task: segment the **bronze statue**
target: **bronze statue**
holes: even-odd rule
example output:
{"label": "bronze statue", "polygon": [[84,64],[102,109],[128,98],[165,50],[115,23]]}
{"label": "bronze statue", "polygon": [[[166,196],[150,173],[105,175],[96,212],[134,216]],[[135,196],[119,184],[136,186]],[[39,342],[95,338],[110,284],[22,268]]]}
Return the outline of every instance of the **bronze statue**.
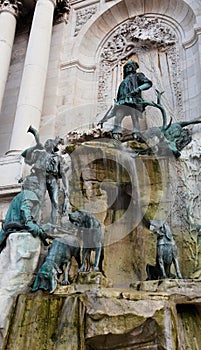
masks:
{"label": "bronze statue", "polygon": [[83,244],[82,253],[82,264],[79,271],[80,272],[90,271],[90,259],[91,251],[95,249],[95,260],[93,266],[93,271],[101,271],[104,275],[102,264],[104,256],[103,239],[103,234],[100,223],[97,219],[88,212],[83,210],[78,210],[69,214],[69,218],[70,222],[77,226],[78,226],[78,235],[82,240]]}
{"label": "bronze statue", "polygon": [[[49,250],[48,255],[45,260],[45,261],[39,270],[36,277],[32,290],[33,291],[40,289],[53,293],[57,286],[58,282],[58,276],[64,273],[64,278],[61,284],[65,285],[69,284],[69,274],[71,263],[72,256],[73,258],[74,256],[80,269],[81,264],[80,257],[80,242],[78,238],[72,235],[67,234],[63,234],[63,238],[55,238]],[[66,265],[65,271],[64,269],[64,265]]]}
{"label": "bronze statue", "polygon": [[119,139],[122,135],[122,131],[121,124],[124,117],[130,115],[132,120],[134,137],[138,139],[139,129],[139,119],[142,118],[142,114],[146,106],[141,96],[141,92],[148,89],[152,87],[152,82],[142,73],[136,72],[139,67],[138,63],[130,59],[123,67],[123,80],[120,85],[118,91],[117,96],[114,107],[110,109],[104,117],[98,124],[102,126],[104,122],[113,117],[115,117],[114,123],[113,136],[115,139]]}
{"label": "bronze statue", "polygon": [[[141,137],[147,144],[152,144],[152,139],[157,138],[158,142],[153,149],[155,153],[162,155],[173,154],[176,158],[180,157],[182,149],[192,141],[192,137],[188,129],[184,128],[189,125],[193,125],[201,123],[201,121],[199,120],[184,121],[172,123],[172,116],[169,121],[171,122],[167,123],[167,114],[165,108],[161,102],[161,97],[164,92],[160,92],[156,89],[157,97],[157,102],[153,102],[145,101],[141,102],[147,106],[152,106],[157,108],[161,111],[162,117],[163,122],[161,127],[154,127],[149,129],[145,131]],[[150,147],[149,148],[136,152],[143,154],[148,153],[153,151]]]}
{"label": "bronze statue", "polygon": [[10,205],[6,215],[2,230],[0,232],[0,253],[6,245],[6,240],[9,235],[13,232],[20,231],[27,231],[31,233],[35,237],[39,237],[46,246],[48,243],[46,240],[47,236],[44,230],[39,225],[37,222],[39,217],[40,205],[38,195],[40,188],[37,177],[31,175],[26,177],[23,184],[22,191],[14,197]]}
{"label": "bronze statue", "polygon": [[[182,280],[182,276],[179,267],[177,256],[177,248],[172,233],[168,224],[160,220],[152,220],[148,223],[150,224],[149,228],[153,233],[157,234],[157,246],[156,265],[154,266],[147,264],[146,268],[148,280],[153,280],[169,278],[174,278],[176,277]],[[175,268],[176,276],[170,272],[171,264],[173,263]]]}
{"label": "bronze statue", "polygon": [[62,213],[65,214],[68,204],[68,185],[65,172],[63,163],[61,157],[57,154],[58,150],[58,145],[63,143],[63,139],[57,137],[54,139],[49,139],[45,142],[44,146],[40,143],[39,138],[38,132],[34,128],[30,126],[28,131],[34,135],[36,141],[36,145],[27,149],[23,151],[22,155],[25,159],[25,163],[32,165],[31,173],[35,174],[38,178],[40,183],[41,191],[40,199],[42,205],[46,190],[47,189],[51,202],[52,207],[51,214],[51,220],[54,225],[57,221],[58,207],[58,199],[59,183],[59,179],[62,179],[64,190],[64,201],[62,209]]}

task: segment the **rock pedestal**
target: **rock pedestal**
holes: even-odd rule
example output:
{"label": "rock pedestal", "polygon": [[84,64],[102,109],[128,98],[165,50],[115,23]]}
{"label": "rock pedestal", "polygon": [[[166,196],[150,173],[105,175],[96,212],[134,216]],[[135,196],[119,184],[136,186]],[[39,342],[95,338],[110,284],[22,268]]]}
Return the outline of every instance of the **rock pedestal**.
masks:
{"label": "rock pedestal", "polygon": [[9,321],[9,317],[11,310],[17,295],[22,292],[26,290],[33,278],[33,275],[37,267],[39,257],[40,253],[41,243],[39,238],[34,238],[30,233],[26,232],[18,232],[10,234],[7,240],[6,246],[0,255],[0,264],[1,268],[0,277],[0,347],[1,345],[2,339],[5,335],[8,325]]}

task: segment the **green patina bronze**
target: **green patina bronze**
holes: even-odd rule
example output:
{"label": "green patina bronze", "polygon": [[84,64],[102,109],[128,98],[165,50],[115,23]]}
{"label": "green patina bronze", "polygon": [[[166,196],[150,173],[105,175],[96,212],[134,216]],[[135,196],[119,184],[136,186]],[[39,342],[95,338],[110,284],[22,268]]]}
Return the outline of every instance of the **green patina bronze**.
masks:
{"label": "green patina bronze", "polygon": [[37,130],[30,126],[28,131],[34,135],[36,141],[36,145],[27,149],[23,151],[22,155],[24,158],[26,163],[32,166],[31,171],[34,175],[36,175],[40,184],[40,202],[42,206],[44,200],[46,189],[49,195],[52,207],[51,214],[51,219],[53,224],[56,224],[58,213],[58,201],[59,183],[59,179],[62,179],[64,190],[64,201],[62,209],[63,215],[66,211],[68,206],[68,184],[66,180],[66,176],[63,165],[61,157],[57,154],[58,150],[58,145],[63,143],[63,139],[57,137],[54,139],[48,139],[44,145],[41,144]]}
{"label": "green patina bronze", "polygon": [[124,71],[123,80],[120,85],[118,90],[117,97],[115,101],[114,107],[110,108],[110,109],[99,123],[102,126],[104,122],[113,117],[115,117],[114,124],[114,128],[112,132],[114,138],[118,139],[122,134],[122,129],[121,124],[124,117],[130,115],[132,120],[133,126],[133,131],[135,136],[137,137],[139,130],[139,119],[142,118],[142,114],[146,106],[143,102],[141,94],[142,91],[151,88],[152,82],[142,73],[136,71],[139,67],[138,63],[130,59],[124,66]]}
{"label": "green patina bronze", "polygon": [[27,231],[31,233],[35,237],[40,237],[44,244],[48,245],[46,240],[47,236],[43,229],[39,225],[37,222],[39,217],[40,207],[39,199],[36,192],[40,191],[39,184],[36,176],[27,176],[23,184],[22,190],[19,194],[15,196],[10,205],[6,215],[5,220],[3,224],[3,228],[0,232],[0,253],[6,245],[6,240],[10,233],[17,231]]}

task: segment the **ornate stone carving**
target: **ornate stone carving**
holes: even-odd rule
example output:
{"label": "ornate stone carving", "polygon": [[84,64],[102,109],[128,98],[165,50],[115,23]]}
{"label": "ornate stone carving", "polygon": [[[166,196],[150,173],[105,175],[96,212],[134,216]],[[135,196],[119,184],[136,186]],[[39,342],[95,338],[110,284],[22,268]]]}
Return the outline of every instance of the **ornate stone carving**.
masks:
{"label": "ornate stone carving", "polygon": [[54,18],[55,22],[59,23],[60,22],[66,21],[67,23],[69,13],[70,11],[70,1],[68,0],[56,0],[56,5],[54,14]]}
{"label": "ornate stone carving", "polygon": [[10,12],[11,13],[15,16],[18,17],[18,16],[22,11],[22,6],[23,6],[21,1],[17,0],[0,0],[0,13],[4,11]]}
{"label": "ornate stone carving", "polygon": [[181,81],[181,70],[179,65],[178,48],[177,38],[173,30],[157,18],[148,18],[145,16],[138,16],[133,19],[127,21],[116,28],[116,29],[106,41],[102,49],[100,56],[100,61],[99,80],[98,93],[99,113],[108,109],[108,105],[112,103],[110,95],[112,90],[112,84],[111,77],[115,69],[120,71],[122,65],[130,56],[134,54],[138,56],[142,55],[155,49],[160,53],[165,53],[168,57],[171,66],[170,69],[171,82],[175,97],[176,103],[179,106],[178,111],[179,115],[182,110],[182,102],[181,89],[179,81]]}
{"label": "ornate stone carving", "polygon": [[134,20],[130,20],[125,23],[116,29],[103,48],[101,56],[102,60],[106,60],[112,62],[120,58],[122,59],[133,52],[133,49],[141,48],[143,45],[143,49],[150,49],[150,43],[154,47],[166,49],[167,45],[171,45],[175,44],[176,40],[176,36],[169,27],[165,26],[158,18],[150,19],[145,17],[141,17],[137,16]]}
{"label": "ornate stone carving", "polygon": [[91,18],[93,14],[95,14],[97,10],[97,6],[95,6],[87,8],[77,11],[76,18],[76,23],[74,36],[77,36],[83,25]]}

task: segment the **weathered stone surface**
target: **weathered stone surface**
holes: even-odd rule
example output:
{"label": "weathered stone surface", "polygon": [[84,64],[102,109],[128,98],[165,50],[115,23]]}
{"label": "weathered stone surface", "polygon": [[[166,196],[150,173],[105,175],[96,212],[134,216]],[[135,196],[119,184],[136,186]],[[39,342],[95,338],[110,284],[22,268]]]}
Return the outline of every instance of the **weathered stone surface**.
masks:
{"label": "weathered stone surface", "polygon": [[131,284],[130,287],[135,289],[139,291],[152,292],[165,292],[169,294],[176,294],[187,295],[192,298],[195,297],[201,297],[201,280],[196,280],[190,279],[186,280],[174,279],[173,280],[169,279],[166,279],[162,280],[158,280],[138,282]]}
{"label": "weathered stone surface", "polygon": [[[9,321],[10,313],[17,295],[27,289],[30,283],[33,279],[33,274],[35,271],[37,266],[40,253],[41,242],[39,238],[34,238],[30,233],[26,232],[18,232],[10,234],[7,240],[6,246],[0,255],[0,267],[1,265],[0,274],[0,326],[1,334],[5,336],[7,329]],[[1,345],[1,338],[0,343]]]}
{"label": "weathered stone surface", "polygon": [[134,350],[143,349],[155,349],[176,350],[182,348],[183,344],[189,345],[192,350],[197,350],[196,343],[200,344],[200,334],[199,327],[201,323],[199,308],[200,298],[196,297],[190,298],[187,291],[180,295],[174,292],[151,292],[106,288],[102,288],[81,293],[64,292],[63,287],[52,295],[42,292],[23,294],[18,298],[14,314],[9,325],[9,336],[5,342],[5,349],[10,350],[15,346],[18,350],[33,349],[63,350],[67,349],[72,350],[105,349],[110,350],[116,348],[123,350],[127,348]]}

